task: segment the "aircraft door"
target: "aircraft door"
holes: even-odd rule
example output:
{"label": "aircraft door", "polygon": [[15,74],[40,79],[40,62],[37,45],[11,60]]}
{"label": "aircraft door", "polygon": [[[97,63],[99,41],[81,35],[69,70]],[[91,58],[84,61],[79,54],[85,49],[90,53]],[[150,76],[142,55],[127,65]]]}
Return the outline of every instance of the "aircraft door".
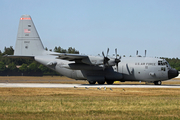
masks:
{"label": "aircraft door", "polygon": [[165,78],[167,75],[167,68],[165,67],[161,67],[159,71],[159,78]]}

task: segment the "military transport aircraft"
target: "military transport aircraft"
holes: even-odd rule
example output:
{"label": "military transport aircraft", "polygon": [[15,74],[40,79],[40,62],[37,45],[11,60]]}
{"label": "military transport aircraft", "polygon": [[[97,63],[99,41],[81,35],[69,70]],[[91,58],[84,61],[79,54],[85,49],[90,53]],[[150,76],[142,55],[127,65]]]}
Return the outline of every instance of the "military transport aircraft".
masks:
{"label": "military transport aircraft", "polygon": [[152,58],[146,57],[146,55],[142,57],[138,55],[138,53],[136,57],[122,57],[122,58],[117,55],[117,49],[115,49],[115,53],[116,57],[108,57],[109,48],[106,55],[102,51],[102,56],[93,56],[74,54],[62,53],[58,53],[45,50],[42,43],[34,24],[30,15],[22,15],[20,19],[17,37],[15,48],[14,55],[5,55],[6,57],[15,58],[33,58],[34,60],[63,75],[77,80],[87,80],[91,84],[95,84],[96,82],[99,84],[104,84],[105,82],[108,84],[112,84],[116,81],[122,81],[120,82],[129,81],[139,81],[152,82],[156,85],[161,85],[161,81],[167,80],[175,77],[179,74],[177,70],[172,68],[171,67],[166,60],[157,58]]}

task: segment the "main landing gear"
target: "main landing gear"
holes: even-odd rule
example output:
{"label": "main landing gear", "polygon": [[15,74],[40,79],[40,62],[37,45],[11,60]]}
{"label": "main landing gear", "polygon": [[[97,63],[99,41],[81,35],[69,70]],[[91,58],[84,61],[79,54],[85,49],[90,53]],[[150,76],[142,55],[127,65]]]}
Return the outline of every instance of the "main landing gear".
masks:
{"label": "main landing gear", "polygon": [[154,81],[154,85],[161,85],[163,83],[160,81]]}
{"label": "main landing gear", "polygon": [[[94,85],[92,84],[96,84],[96,81],[89,81],[88,80],[89,84]],[[97,81],[98,84],[103,85],[105,82],[105,81]],[[115,82],[113,81],[106,81],[107,85],[108,84],[113,84]]]}
{"label": "main landing gear", "polygon": [[107,84],[113,84],[115,82],[113,81],[106,81]]}
{"label": "main landing gear", "polygon": [[98,81],[98,84],[102,84],[101,85],[105,83],[105,81]]}
{"label": "main landing gear", "polygon": [[96,81],[88,81],[90,85],[91,84],[92,85],[96,83]]}

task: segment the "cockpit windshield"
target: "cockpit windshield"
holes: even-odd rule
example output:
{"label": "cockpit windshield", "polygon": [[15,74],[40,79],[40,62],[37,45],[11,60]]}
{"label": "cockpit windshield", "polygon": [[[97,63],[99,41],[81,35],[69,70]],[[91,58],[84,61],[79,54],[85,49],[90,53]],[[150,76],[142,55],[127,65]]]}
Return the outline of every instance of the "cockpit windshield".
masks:
{"label": "cockpit windshield", "polygon": [[158,66],[165,66],[165,64],[167,68],[171,68],[171,67],[167,61],[165,60],[159,60],[158,62]]}

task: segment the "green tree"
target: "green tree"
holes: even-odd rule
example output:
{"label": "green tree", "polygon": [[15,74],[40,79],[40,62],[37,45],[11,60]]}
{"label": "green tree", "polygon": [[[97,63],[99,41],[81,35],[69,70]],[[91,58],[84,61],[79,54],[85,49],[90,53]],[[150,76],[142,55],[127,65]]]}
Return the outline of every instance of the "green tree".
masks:
{"label": "green tree", "polygon": [[34,62],[30,64],[28,69],[33,72],[37,72],[38,71],[38,67],[37,63]]}
{"label": "green tree", "polygon": [[49,70],[50,69],[41,64],[39,67],[40,70],[44,73],[44,72],[48,72]]}
{"label": "green tree", "polygon": [[3,54],[6,55],[4,54],[13,55],[14,51],[13,47],[11,46],[8,48],[5,47],[4,50]]}
{"label": "green tree", "polygon": [[68,53],[77,54],[79,54],[79,51],[75,50],[75,48],[69,47],[68,49]]}
{"label": "green tree", "polygon": [[8,65],[8,69],[11,71],[16,71],[17,69],[17,68],[14,62],[13,62]]}
{"label": "green tree", "polygon": [[55,47],[54,50],[54,52],[62,53],[66,53],[79,54],[79,50],[78,52],[75,48],[69,47],[68,50],[64,49],[59,46],[60,47]]}
{"label": "green tree", "polygon": [[4,72],[6,69],[6,67],[4,63],[0,61],[0,72]]}
{"label": "green tree", "polygon": [[62,48],[59,46],[60,47],[55,47],[54,50],[54,52],[63,53],[67,53],[67,50]]}
{"label": "green tree", "polygon": [[0,49],[0,58],[2,55],[2,53]]}
{"label": "green tree", "polygon": [[166,60],[170,65],[171,67],[176,69],[176,70],[180,71],[180,59],[176,58],[160,58],[162,59],[166,59]]}
{"label": "green tree", "polygon": [[19,66],[19,71],[23,72],[27,72],[28,70],[27,64],[24,64],[24,62],[21,66],[20,68]]}

